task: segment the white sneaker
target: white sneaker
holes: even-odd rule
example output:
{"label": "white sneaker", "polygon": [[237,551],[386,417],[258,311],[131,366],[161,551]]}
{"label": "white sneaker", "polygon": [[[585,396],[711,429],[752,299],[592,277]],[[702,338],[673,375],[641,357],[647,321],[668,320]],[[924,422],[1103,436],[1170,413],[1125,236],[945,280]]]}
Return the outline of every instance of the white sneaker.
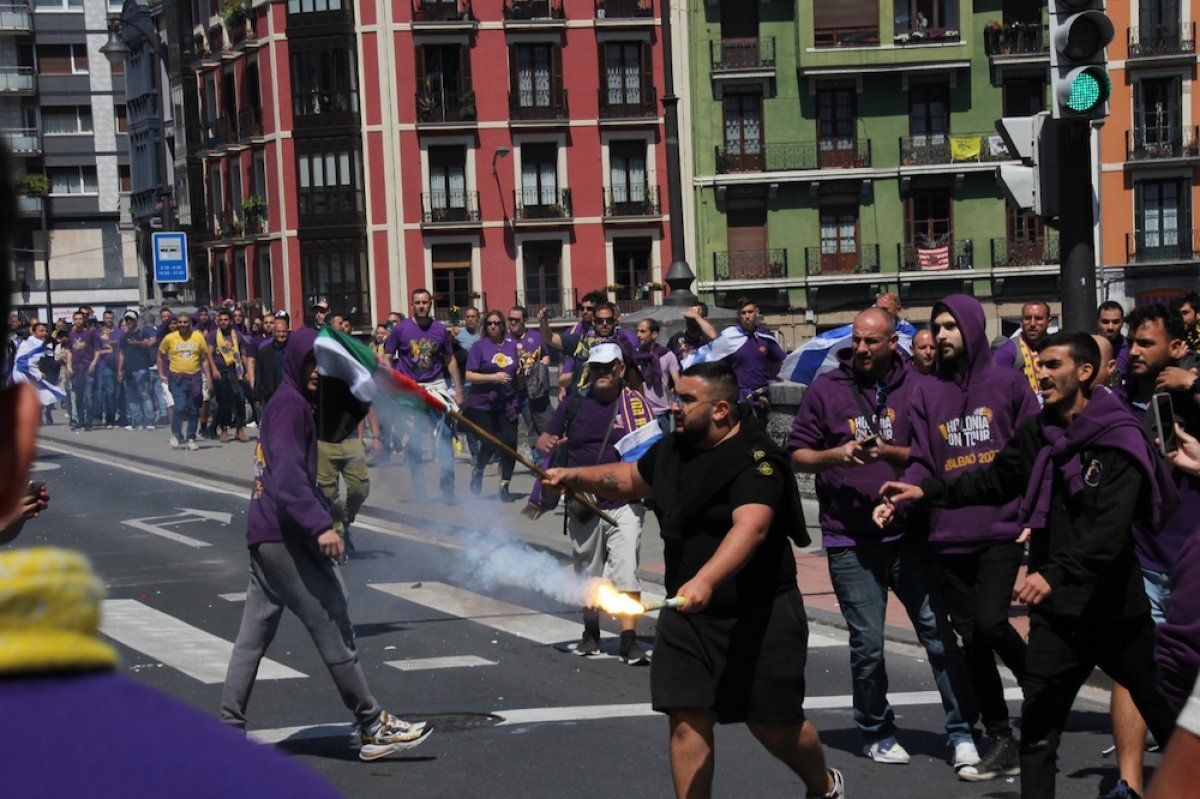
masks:
{"label": "white sneaker", "polygon": [[152,425],[146,425],[143,429],[147,431],[153,431],[156,429],[154,425],[150,424]]}
{"label": "white sneaker", "polygon": [[954,745],[953,758],[953,767],[955,771],[968,766],[974,766],[978,764],[981,759],[974,741],[962,741]]}
{"label": "white sneaker", "polygon": [[911,759],[906,750],[898,743],[894,737],[889,737],[872,743],[864,747],[864,754],[876,762],[884,764],[909,764]]}
{"label": "white sneaker", "polygon": [[188,451],[198,451],[199,449],[197,442],[193,439],[186,442],[185,449]]}
{"label": "white sneaker", "polygon": [[180,441],[176,436],[172,435],[169,439],[169,443],[172,449],[178,449],[180,446]]}
{"label": "white sneaker", "polygon": [[136,428],[132,425],[126,425],[122,428],[127,431],[134,431]]}
{"label": "white sneaker", "polygon": [[257,429],[257,425],[255,421],[250,421],[245,424],[245,428],[252,429]]}
{"label": "white sneaker", "polygon": [[381,758],[393,753],[413,748],[424,742],[432,733],[432,728],[410,724],[384,711],[376,722],[368,729],[360,733],[361,746],[359,756],[361,760],[370,761]]}

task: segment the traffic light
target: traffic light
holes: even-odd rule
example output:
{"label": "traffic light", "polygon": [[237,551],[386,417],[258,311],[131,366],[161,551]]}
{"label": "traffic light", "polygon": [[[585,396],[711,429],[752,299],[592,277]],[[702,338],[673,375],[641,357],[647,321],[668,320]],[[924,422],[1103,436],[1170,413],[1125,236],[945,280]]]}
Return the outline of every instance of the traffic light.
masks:
{"label": "traffic light", "polygon": [[1058,179],[1056,151],[1057,124],[1047,111],[1030,116],[1002,118],[996,121],[996,128],[1005,142],[1010,155],[1021,160],[1022,164],[1001,164],[998,169],[997,181],[1008,202],[1017,209],[1028,211],[1047,219],[1058,216]]}
{"label": "traffic light", "polygon": [[1105,0],[1049,0],[1052,113],[1055,119],[1091,119],[1106,116],[1108,112],[1107,102],[1111,92],[1111,83],[1107,70],[1106,46],[1114,36],[1114,26],[1104,12]]}

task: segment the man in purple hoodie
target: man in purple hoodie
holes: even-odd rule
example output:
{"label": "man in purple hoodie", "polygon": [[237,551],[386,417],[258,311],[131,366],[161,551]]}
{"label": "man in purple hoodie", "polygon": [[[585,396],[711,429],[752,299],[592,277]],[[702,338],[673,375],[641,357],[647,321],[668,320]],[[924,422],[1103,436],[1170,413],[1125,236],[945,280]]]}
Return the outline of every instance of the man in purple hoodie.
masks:
{"label": "man in purple hoodie", "polygon": [[[981,763],[958,770],[960,779],[982,781],[1018,773],[1017,751],[996,659],[997,654],[1020,681],[1024,672],[1025,643],[1007,619],[1011,593],[1024,554],[1016,518],[1017,504],[1014,500],[998,508],[934,509],[930,514],[928,547],[952,623],[961,637],[975,697],[991,746]],[[983,307],[968,295],[951,295],[933,306],[930,325],[938,348],[934,374],[917,382],[909,409],[913,445],[903,482],[916,482],[929,477],[948,479],[983,468],[1008,443],[1022,423],[1038,414],[1038,403],[1021,371],[994,366],[988,345]]]}
{"label": "man in purple hoodie", "polygon": [[910,427],[906,411],[919,378],[893,351],[897,340],[894,318],[880,308],[860,312],[852,327],[852,347],[839,352],[840,367],[818,377],[805,395],[787,443],[794,470],[815,474],[821,524],[831,580],[849,630],[855,721],[865,740],[864,753],[879,763],[908,763],[909,755],[896,739],[895,717],[886,695],[887,677],[884,659],[884,629],[889,585],[904,605],[927,655],[947,714],[946,728],[956,770],[979,762],[971,728],[976,717],[963,657],[944,618],[940,598],[930,594],[924,555],[917,538],[898,525],[881,534],[869,517],[882,483],[893,479],[909,457]]}
{"label": "man in purple hoodie", "polygon": [[247,540],[250,552],[250,577],[242,619],[221,695],[220,717],[234,728],[245,729],[247,706],[261,659],[273,639],[285,607],[295,613],[308,630],[347,708],[354,714],[361,740],[360,759],[368,762],[421,744],[433,730],[422,724],[412,725],[384,711],[368,688],[359,662],[343,589],[330,559],[341,560],[345,551],[341,536],[336,532],[328,501],[317,488],[317,433],[315,410],[319,378],[313,348],[317,332],[307,327],[293,332],[285,348],[284,380],[263,410],[256,455],[256,471],[247,518]]}

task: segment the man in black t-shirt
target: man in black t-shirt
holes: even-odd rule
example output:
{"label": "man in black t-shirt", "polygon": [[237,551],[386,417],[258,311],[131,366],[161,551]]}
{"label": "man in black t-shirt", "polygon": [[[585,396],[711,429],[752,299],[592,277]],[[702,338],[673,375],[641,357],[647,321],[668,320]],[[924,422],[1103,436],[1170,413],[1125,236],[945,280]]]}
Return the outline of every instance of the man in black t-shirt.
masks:
{"label": "man in black t-shirt", "polygon": [[843,798],[843,775],[827,767],[817,730],[803,715],[804,673],[808,630],[788,537],[806,538],[799,496],[784,453],[754,420],[739,421],[737,379],[727,362],[696,364],[679,375],[674,430],[637,461],[550,470],[544,487],[567,486],[613,499],[654,498],[664,543],[667,591],[687,602],[678,610],[664,610],[658,621],[651,670],[652,704],[669,717],[671,766],[677,797],[709,797],[714,769],[713,730],[715,723],[744,722],[765,747],[800,776],[810,797]]}

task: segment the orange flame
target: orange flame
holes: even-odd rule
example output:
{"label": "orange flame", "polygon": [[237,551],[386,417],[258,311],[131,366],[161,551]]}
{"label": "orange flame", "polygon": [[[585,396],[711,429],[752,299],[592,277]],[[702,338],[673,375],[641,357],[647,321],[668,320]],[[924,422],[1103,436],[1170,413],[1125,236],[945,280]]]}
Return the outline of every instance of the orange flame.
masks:
{"label": "orange flame", "polygon": [[642,615],[646,610],[643,605],[629,596],[618,591],[608,582],[598,581],[593,590],[590,605],[599,608],[605,612],[614,615]]}

